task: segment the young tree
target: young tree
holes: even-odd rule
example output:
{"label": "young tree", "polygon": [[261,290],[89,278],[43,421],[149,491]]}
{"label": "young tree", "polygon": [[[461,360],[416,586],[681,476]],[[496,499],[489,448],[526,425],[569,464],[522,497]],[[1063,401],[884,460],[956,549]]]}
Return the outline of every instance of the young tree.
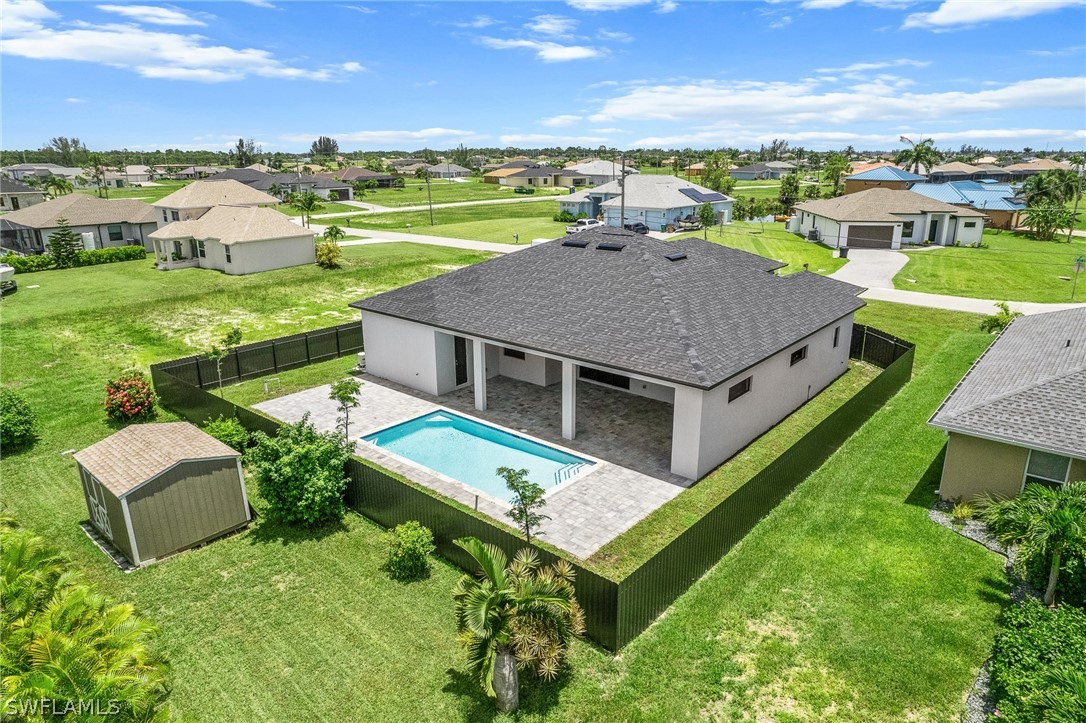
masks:
{"label": "young tree", "polygon": [[782,212],[787,213],[791,211],[793,205],[799,200],[800,194],[800,177],[798,173],[791,173],[784,176],[782,180],[778,195],[778,199],[781,205]]}
{"label": "young tree", "polygon": [[239,138],[236,146],[231,153],[234,158],[235,167],[241,168],[254,164],[256,155],[260,152],[253,139],[247,139]]}
{"label": "young tree", "polygon": [[242,338],[242,334],[241,330],[238,326],[234,326],[223,337],[220,342],[214,344],[205,352],[205,356],[215,363],[221,397],[223,396],[222,363],[229,355],[240,343]]}
{"label": "young tree", "polygon": [[823,164],[822,171],[825,180],[832,184],[833,192],[835,196],[839,194],[840,190],[840,182],[843,175],[849,167],[849,161],[842,155],[835,153],[831,153],[826,158]]}
{"label": "young tree", "polygon": [[355,199],[359,199],[365,197],[366,193],[371,190],[377,188],[377,182],[372,180],[364,180],[360,179],[351,183]]}
{"label": "young tree", "polygon": [[50,236],[48,240],[49,246],[49,252],[52,257],[57,268],[70,268],[75,262],[77,253],[84,248],[82,238],[71,229],[66,218],[58,218],[57,223],[57,228]]}
{"label": "young tree", "polygon": [[337,424],[342,423],[343,436],[349,439],[349,414],[351,409],[359,406],[359,397],[361,382],[352,378],[337,381],[331,384],[329,399],[337,403],[337,409],[343,416],[337,419]]}
{"label": "young tree", "polygon": [[87,158],[86,164],[83,169],[87,177],[96,185],[99,197],[103,196],[108,199],[108,187],[105,181],[106,168],[101,154],[97,153],[91,153]]}
{"label": "young tree", "polygon": [[707,239],[707,229],[711,226],[715,225],[716,221],[716,213],[711,203],[705,201],[699,208],[698,215],[699,221],[703,228],[703,237]]}
{"label": "young tree", "polygon": [[700,183],[710,189],[721,193],[728,194],[734,189],[735,181],[730,175],[731,166],[733,162],[731,157],[719,151],[711,153],[705,161]]}
{"label": "young tree", "polygon": [[769,200],[765,198],[756,198],[750,206],[750,212],[753,218],[757,219],[760,224],[762,233],[764,233],[764,219],[770,213]]}
{"label": "young tree", "polygon": [[324,208],[324,204],[318,195],[309,191],[292,195],[289,200],[289,204],[301,213],[306,228],[310,225],[312,214]]}
{"label": "young tree", "polygon": [[997,334],[1003,331],[1014,319],[1023,315],[1021,311],[1011,311],[1007,302],[998,302],[996,305],[998,309],[997,313],[993,315],[985,317],[982,321],[980,325],[981,330],[990,334]]}
{"label": "young tree", "polygon": [[528,470],[524,469],[516,470],[504,466],[496,469],[496,474],[504,480],[508,489],[512,492],[511,509],[506,513],[525,534],[526,541],[531,542],[531,533],[544,519],[551,519],[539,511],[546,505],[543,488],[527,479]]}
{"label": "young tree", "polygon": [[518,665],[535,670],[536,674],[547,680],[553,680],[565,663],[569,641],[584,633],[584,614],[576,600],[573,587],[574,571],[567,561],[560,560],[550,567],[542,567],[532,550],[520,550],[511,565],[500,548],[473,538],[463,538],[455,542],[475,560],[481,571],[478,576],[466,574],[460,578],[453,593],[458,630],[467,650],[469,667],[487,695],[496,698],[498,710],[509,712],[519,708],[519,684]]}
{"label": "young tree", "polygon": [[330,137],[322,135],[311,144],[310,154],[315,157],[331,157],[336,155],[339,149],[338,142],[334,139]]}
{"label": "young tree", "polygon": [[345,237],[345,232],[337,225],[333,224],[326,227],[324,234],[323,234],[325,241],[337,244]]}
{"label": "young tree", "polygon": [[252,435],[255,445],[247,451],[246,460],[257,482],[261,496],[268,503],[270,515],[289,523],[313,526],[340,520],[344,512],[343,494],[348,481],[345,475],[345,466],[350,457],[352,445],[339,433],[318,433],[306,413],[299,422],[281,427],[276,437],[270,437],[260,431]]}
{"label": "young tree", "polygon": [[1010,499],[997,501],[989,499],[985,501],[981,516],[1002,543],[1020,546],[1015,562],[1023,570],[1033,561],[1044,560],[1048,563],[1049,573],[1043,600],[1046,605],[1053,606],[1061,562],[1065,555],[1081,555],[1086,548],[1086,482],[1073,482],[1057,489],[1029,482],[1019,495]]}

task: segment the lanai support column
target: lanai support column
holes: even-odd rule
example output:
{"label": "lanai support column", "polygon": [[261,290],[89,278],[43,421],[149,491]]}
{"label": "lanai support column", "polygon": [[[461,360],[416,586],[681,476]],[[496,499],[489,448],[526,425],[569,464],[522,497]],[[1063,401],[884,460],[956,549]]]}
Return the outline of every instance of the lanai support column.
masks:
{"label": "lanai support column", "polygon": [[473,358],[474,388],[475,408],[479,411],[486,411],[487,407],[487,384],[485,342],[476,338],[473,342]]}
{"label": "lanai support column", "polygon": [[562,435],[564,439],[575,440],[576,430],[577,365],[571,361],[563,360],[562,365]]}

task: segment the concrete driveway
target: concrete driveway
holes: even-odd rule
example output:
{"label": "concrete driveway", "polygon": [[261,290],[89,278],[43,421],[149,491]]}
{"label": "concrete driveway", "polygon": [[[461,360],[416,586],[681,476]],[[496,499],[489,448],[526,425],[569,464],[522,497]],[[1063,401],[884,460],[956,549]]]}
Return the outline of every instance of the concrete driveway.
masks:
{"label": "concrete driveway", "polygon": [[893,278],[908,262],[908,256],[902,252],[879,249],[861,249],[849,248],[848,253],[848,263],[829,276],[834,279],[870,289],[880,288],[887,289],[894,289]]}

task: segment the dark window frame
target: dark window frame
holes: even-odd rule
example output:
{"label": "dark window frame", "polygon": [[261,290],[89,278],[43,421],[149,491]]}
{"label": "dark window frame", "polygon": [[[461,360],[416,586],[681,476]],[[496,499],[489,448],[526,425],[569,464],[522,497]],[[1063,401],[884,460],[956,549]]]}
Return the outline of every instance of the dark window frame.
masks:
{"label": "dark window frame", "polygon": [[791,352],[790,359],[790,366],[794,366],[808,358],[808,345],[805,345]]}
{"label": "dark window frame", "polygon": [[749,376],[730,387],[728,393],[728,403],[731,403],[748,393],[752,390],[752,376]]}
{"label": "dark window frame", "polygon": [[902,236],[906,238],[910,238],[914,235],[915,231],[915,221],[904,221],[902,228]]}
{"label": "dark window frame", "polygon": [[616,373],[597,369],[590,367],[581,366],[578,370],[578,374],[579,378],[598,383],[607,386],[615,388],[629,390],[631,381],[630,377]]}
{"label": "dark window frame", "polygon": [[523,351],[507,348],[503,348],[503,356],[512,358],[520,360],[526,360],[526,353]]}
{"label": "dark window frame", "polygon": [[963,224],[964,228],[976,228],[977,221],[964,221]]}
{"label": "dark window frame", "polygon": [[840,339],[840,326],[836,326],[834,330],[833,341],[833,348],[838,348]]}
{"label": "dark window frame", "polygon": [[119,224],[109,224],[106,228],[108,239],[111,241],[120,241],[124,239],[123,227]]}
{"label": "dark window frame", "polygon": [[179,211],[174,210],[169,213],[171,213],[171,217],[173,221],[178,221],[180,220],[180,216]]}
{"label": "dark window frame", "polygon": [[232,264],[231,246],[227,245],[224,245],[225,258],[225,262]]}

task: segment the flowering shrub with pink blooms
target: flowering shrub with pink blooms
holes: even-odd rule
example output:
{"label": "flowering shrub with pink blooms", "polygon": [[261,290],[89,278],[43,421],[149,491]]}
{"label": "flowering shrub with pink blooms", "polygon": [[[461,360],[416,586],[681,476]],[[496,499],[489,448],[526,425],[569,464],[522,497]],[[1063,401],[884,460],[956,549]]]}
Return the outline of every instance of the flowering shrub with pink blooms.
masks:
{"label": "flowering shrub with pink blooms", "polygon": [[105,386],[106,396],[103,404],[109,417],[117,421],[126,422],[147,418],[153,415],[157,396],[146,376],[140,371],[129,371],[109,381]]}

